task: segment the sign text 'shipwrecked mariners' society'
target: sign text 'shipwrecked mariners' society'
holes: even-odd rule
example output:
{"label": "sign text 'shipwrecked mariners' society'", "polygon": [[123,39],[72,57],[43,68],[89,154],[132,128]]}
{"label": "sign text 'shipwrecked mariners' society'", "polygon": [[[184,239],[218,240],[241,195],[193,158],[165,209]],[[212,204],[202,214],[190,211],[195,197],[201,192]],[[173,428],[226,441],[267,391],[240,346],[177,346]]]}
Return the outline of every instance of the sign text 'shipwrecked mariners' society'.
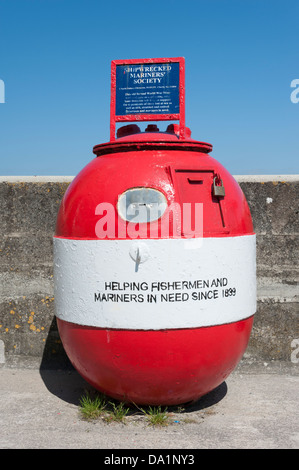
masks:
{"label": "sign text 'shipwrecked mariners' society'", "polygon": [[116,115],[119,116],[131,114],[174,114],[179,113],[179,63],[172,63],[162,64],[156,64],[118,65],[116,68]]}

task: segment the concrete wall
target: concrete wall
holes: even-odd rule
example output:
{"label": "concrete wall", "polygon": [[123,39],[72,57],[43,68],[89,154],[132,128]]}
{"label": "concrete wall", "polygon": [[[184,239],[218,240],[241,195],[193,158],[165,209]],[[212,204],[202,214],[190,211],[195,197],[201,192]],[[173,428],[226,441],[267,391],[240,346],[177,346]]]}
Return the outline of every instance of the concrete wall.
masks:
{"label": "concrete wall", "polygon": [[[11,367],[21,364],[28,367],[64,367],[69,365],[58,334],[54,314],[52,247],[52,236],[55,228],[56,216],[62,196],[73,177],[48,177],[1,177],[0,182],[1,207],[0,212],[0,260],[0,364]],[[285,361],[299,368],[299,193],[299,175],[291,176],[235,176],[247,198],[252,214],[257,240],[258,310],[256,316],[249,346],[243,360],[249,363],[256,362]]]}

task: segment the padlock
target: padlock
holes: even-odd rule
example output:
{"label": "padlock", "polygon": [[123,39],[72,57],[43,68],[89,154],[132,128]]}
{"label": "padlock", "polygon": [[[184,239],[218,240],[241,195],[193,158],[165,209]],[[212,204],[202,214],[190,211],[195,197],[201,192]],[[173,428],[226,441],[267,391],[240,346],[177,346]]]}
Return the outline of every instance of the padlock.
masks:
{"label": "padlock", "polygon": [[220,178],[221,183],[220,185],[216,185],[216,179],[219,179],[216,174],[213,180],[213,195],[216,197],[224,197],[225,195],[225,189],[223,185],[222,178],[221,180]]}

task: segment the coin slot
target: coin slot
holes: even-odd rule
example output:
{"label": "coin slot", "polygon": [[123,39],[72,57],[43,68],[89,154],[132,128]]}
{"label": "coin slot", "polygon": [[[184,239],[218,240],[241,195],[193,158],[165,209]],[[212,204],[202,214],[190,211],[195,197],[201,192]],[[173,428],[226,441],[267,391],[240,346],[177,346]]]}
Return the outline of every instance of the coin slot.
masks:
{"label": "coin slot", "polygon": [[191,184],[203,184],[203,180],[194,179],[190,178],[187,178],[190,185]]}

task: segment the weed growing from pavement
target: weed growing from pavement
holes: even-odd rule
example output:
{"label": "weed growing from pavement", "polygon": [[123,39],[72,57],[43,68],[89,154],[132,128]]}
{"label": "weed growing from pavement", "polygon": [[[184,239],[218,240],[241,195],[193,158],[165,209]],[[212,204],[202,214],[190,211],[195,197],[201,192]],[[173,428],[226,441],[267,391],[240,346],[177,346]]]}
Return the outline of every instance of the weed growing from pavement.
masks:
{"label": "weed growing from pavement", "polygon": [[153,426],[167,426],[169,423],[169,413],[167,412],[167,408],[162,409],[162,407],[160,406],[154,407],[148,406],[146,410],[142,409],[142,410],[146,417],[149,424]]}
{"label": "weed growing from pavement", "polygon": [[105,411],[107,404],[105,396],[101,395],[97,395],[93,398],[88,394],[84,394],[80,399],[79,404],[80,402],[79,410],[81,415],[83,419],[88,420],[93,420],[99,418]]}
{"label": "weed growing from pavement", "polygon": [[109,402],[109,405],[113,408],[108,413],[108,415],[104,418],[106,422],[113,422],[111,421],[124,422],[125,416],[130,412],[129,408],[126,408],[124,403],[122,402],[117,403],[111,402]]}
{"label": "weed growing from pavement", "polygon": [[[124,402],[114,400],[112,401],[106,396],[104,394],[87,392],[79,399],[79,412],[82,419],[89,421],[94,421],[101,419],[107,423],[117,422],[126,424],[126,417],[137,415],[144,417],[148,425],[153,426],[167,426],[172,423],[178,423],[178,420],[170,420],[174,413],[170,411],[169,412],[167,407],[157,406],[148,406],[141,408],[134,404],[127,404]],[[185,407],[179,406],[174,408],[177,413],[182,413]]]}

